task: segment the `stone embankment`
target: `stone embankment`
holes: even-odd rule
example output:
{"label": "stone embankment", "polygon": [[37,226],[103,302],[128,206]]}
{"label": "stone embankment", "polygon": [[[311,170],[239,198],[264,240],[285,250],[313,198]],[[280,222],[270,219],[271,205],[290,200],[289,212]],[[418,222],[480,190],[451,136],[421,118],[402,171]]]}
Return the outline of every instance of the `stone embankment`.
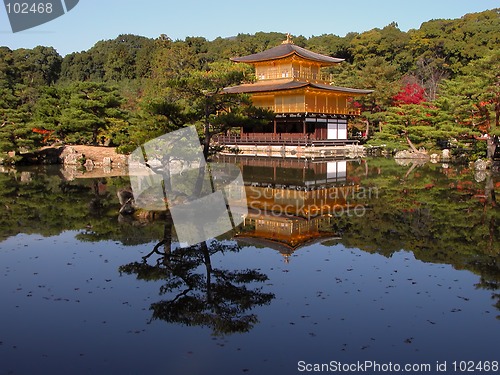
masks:
{"label": "stone embankment", "polygon": [[128,159],[126,155],[122,155],[117,153],[115,148],[109,147],[90,146],[80,145],[64,146],[58,146],[46,147],[34,152],[9,155],[10,157],[18,159],[16,164],[23,165],[38,165],[61,164],[65,166],[62,172],[67,179],[71,180],[75,178],[82,177],[90,178],[126,175],[128,171],[127,168]]}
{"label": "stone embankment", "polygon": [[74,146],[65,146],[61,152],[60,159],[64,165],[82,165],[89,168],[96,167],[125,167],[127,163],[127,157],[117,153],[115,148],[106,147],[88,146],[76,145]]}
{"label": "stone embankment", "polygon": [[110,147],[106,147],[79,145],[66,145],[64,146],[57,146],[45,147],[34,152],[24,153],[9,153],[9,157],[17,159],[16,164],[27,165],[41,165],[54,164],[75,165],[89,167],[124,167],[127,163],[127,156],[116,153],[116,148]]}
{"label": "stone embankment", "polygon": [[60,161],[65,167],[63,173],[67,179],[72,179],[80,177],[90,178],[119,176],[127,174],[127,155],[122,155],[117,153],[115,148],[106,147],[88,146],[75,145],[75,146],[65,146],[60,155]]}

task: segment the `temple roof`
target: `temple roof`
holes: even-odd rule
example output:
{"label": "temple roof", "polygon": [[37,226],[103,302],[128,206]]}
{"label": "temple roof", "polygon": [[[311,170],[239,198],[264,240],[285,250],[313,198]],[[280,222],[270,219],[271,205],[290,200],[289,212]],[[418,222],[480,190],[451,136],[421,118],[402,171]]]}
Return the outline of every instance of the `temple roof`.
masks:
{"label": "temple roof", "polygon": [[303,81],[290,80],[286,81],[280,80],[273,81],[262,83],[244,84],[225,88],[223,92],[231,94],[248,93],[269,92],[302,88],[309,87],[335,92],[340,92],[355,95],[364,95],[372,93],[373,90],[358,89],[334,86],[326,84],[315,83]]}
{"label": "temple roof", "polygon": [[294,252],[301,248],[330,240],[342,240],[337,234],[327,233],[322,233],[317,235],[316,238],[310,238],[294,244],[284,241],[266,238],[260,236],[242,233],[238,233],[236,237],[237,242],[243,245],[257,246],[262,247],[262,246],[279,251],[282,255],[287,256],[291,255]]}
{"label": "temple roof", "polygon": [[344,61],[344,59],[331,57],[313,52],[298,46],[290,42],[285,42],[280,45],[262,52],[246,56],[233,58],[230,60],[235,62],[250,63],[248,64],[254,63],[279,59],[294,55],[294,54],[304,59],[321,63],[322,66],[327,66],[336,64]]}

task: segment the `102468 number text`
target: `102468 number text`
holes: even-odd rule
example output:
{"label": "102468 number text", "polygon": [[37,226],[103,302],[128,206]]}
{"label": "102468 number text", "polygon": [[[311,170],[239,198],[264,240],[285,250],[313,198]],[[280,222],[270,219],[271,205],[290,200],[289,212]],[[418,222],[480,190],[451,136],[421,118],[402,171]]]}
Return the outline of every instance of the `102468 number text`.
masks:
{"label": "102468 number text", "polygon": [[48,14],[52,13],[53,9],[53,4],[50,2],[42,3],[44,2],[30,4],[26,3],[21,3],[16,2],[12,3],[7,3],[5,4],[7,11],[7,13],[12,14],[26,14],[35,13],[42,14],[46,13]]}
{"label": "102468 number text", "polygon": [[455,361],[451,363],[455,372],[499,372],[499,361]]}

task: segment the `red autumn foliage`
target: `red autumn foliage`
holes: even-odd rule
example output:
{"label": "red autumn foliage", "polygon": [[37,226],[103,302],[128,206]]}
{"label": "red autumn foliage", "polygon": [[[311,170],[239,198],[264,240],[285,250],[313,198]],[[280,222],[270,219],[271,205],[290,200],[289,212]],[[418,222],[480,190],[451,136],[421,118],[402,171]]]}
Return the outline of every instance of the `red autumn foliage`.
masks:
{"label": "red autumn foliage", "polygon": [[39,134],[44,135],[43,142],[43,143],[47,143],[47,142],[54,131],[52,130],[48,130],[36,128],[34,128],[31,130],[35,133]]}
{"label": "red autumn foliage", "polygon": [[416,83],[407,83],[403,88],[398,94],[393,97],[393,100],[398,104],[419,104],[425,101],[425,89]]}
{"label": "red autumn foliage", "polygon": [[33,128],[32,130],[34,133],[46,135],[47,134],[51,134],[53,131],[42,129],[37,128]]}

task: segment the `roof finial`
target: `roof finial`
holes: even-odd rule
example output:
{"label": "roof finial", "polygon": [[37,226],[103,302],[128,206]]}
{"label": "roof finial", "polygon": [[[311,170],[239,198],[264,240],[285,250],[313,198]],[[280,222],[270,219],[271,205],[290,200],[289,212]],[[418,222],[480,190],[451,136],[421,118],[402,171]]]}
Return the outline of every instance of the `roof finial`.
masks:
{"label": "roof finial", "polygon": [[286,38],[286,40],[281,43],[284,44],[294,44],[293,39],[292,41],[292,37],[290,33],[287,33]]}

